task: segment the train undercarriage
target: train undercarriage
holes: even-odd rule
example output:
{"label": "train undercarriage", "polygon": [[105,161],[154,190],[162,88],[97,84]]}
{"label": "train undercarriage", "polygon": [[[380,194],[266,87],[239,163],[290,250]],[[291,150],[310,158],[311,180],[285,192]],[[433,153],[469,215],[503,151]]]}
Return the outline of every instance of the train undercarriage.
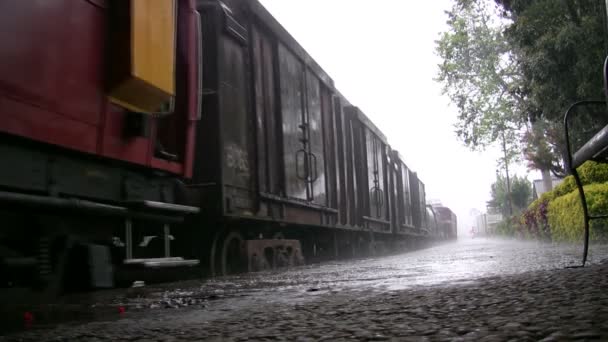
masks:
{"label": "train undercarriage", "polygon": [[15,1],[0,2],[4,37],[0,63],[0,159],[0,287],[33,287],[50,294],[132,285],[135,280],[154,281],[221,275],[296,266],[330,259],[372,256],[419,247],[443,235],[427,216],[425,185],[391,146],[379,127],[337,90],[332,79],[258,1],[208,0],[50,1],[46,3]]}
{"label": "train undercarriage", "polygon": [[202,231],[198,234],[185,230],[179,218],[170,223],[151,220],[159,217],[130,217],[91,215],[91,209],[83,207],[64,209],[25,206],[21,204],[11,211],[2,210],[0,217],[6,228],[0,238],[0,288],[28,287],[49,296],[114,287],[128,287],[138,281],[155,282],[208,277],[285,268],[329,260],[374,256],[421,247],[425,239],[412,237],[398,241],[388,234],[380,235],[367,232],[306,227],[295,227],[239,222],[225,223],[225,227],[212,235]]}

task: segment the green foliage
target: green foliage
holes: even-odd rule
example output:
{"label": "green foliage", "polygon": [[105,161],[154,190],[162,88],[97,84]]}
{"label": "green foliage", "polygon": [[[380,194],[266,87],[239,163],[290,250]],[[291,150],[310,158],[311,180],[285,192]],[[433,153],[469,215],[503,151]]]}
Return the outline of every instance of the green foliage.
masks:
{"label": "green foliage", "polygon": [[602,75],[601,70],[605,53],[605,38],[606,34],[604,18],[605,12],[604,1],[596,0],[569,0],[565,1],[545,0],[514,0],[510,1],[500,1],[506,10],[506,16],[514,21],[505,33],[511,44],[512,50],[520,63],[523,72],[522,89],[527,95],[528,101],[538,115],[553,122],[560,121],[566,108],[577,100],[591,98],[602,98]]}
{"label": "green foliage", "polygon": [[608,182],[608,164],[594,162],[592,161],[588,161],[577,169],[583,184],[601,183]]}
{"label": "green foliage", "polygon": [[465,145],[473,149],[482,149],[498,141],[507,143],[505,157],[507,163],[520,152],[519,145],[519,131],[524,123],[522,119],[525,115],[519,110],[520,96],[513,91],[520,75],[518,64],[512,57],[509,45],[504,34],[505,25],[499,18],[491,1],[456,0],[452,9],[447,13],[449,30],[443,33],[436,43],[436,51],[443,61],[439,66],[439,73],[436,80],[442,83],[444,92],[457,107],[459,111],[456,133]]}
{"label": "green foliage", "polygon": [[[592,161],[587,161],[577,169],[582,183],[585,185],[596,183],[601,183],[608,182],[608,164],[599,163]],[[576,183],[573,176],[568,176],[557,186],[553,190],[553,196],[557,197],[565,195],[575,190],[576,188]]]}
{"label": "green foliage", "polygon": [[564,178],[562,182],[553,189],[553,191],[549,192],[552,196],[554,198],[551,198],[551,199],[559,197],[567,194],[575,190],[577,186],[574,177],[570,175],[570,176]]}
{"label": "green foliage", "polygon": [[[551,235],[554,241],[579,241],[583,238],[584,228],[583,214],[582,207],[578,191],[573,191],[565,195],[555,199],[549,203],[548,212],[548,222],[551,229]],[[591,214],[595,214],[608,213],[608,183],[598,183],[584,186],[589,210]],[[592,241],[606,240],[608,236],[608,220],[591,220],[590,239]]]}
{"label": "green foliage", "polygon": [[[512,22],[505,31],[505,36],[510,46],[511,52],[519,64],[521,72],[518,91],[521,95],[534,126],[541,126],[527,133],[524,153],[531,167],[562,172],[560,160],[565,157],[565,145],[562,121],[566,109],[574,102],[584,99],[603,99],[602,65],[607,51],[608,34],[605,20],[606,6],[605,0],[495,0],[504,10],[504,17]],[[604,106],[598,107],[588,106],[574,116],[571,134],[573,145],[578,148],[596,132],[607,123]]]}
{"label": "green foliage", "polygon": [[512,218],[507,218],[497,224],[495,233],[500,236],[511,237],[515,236],[517,229]]}
{"label": "green foliage", "polygon": [[[511,198],[513,206],[513,213],[521,212],[530,202],[532,191],[532,184],[524,177],[519,177],[516,175],[511,178]],[[498,175],[496,182],[491,185],[491,200],[488,202],[488,206],[496,209],[505,217],[509,215],[509,208],[506,177]]]}
{"label": "green foliage", "polygon": [[[521,229],[527,236],[542,239],[550,238],[556,241],[580,241],[583,231],[583,219],[582,208],[578,191],[573,176],[568,176],[557,186],[552,191],[542,194],[540,198],[531,203],[520,217]],[[608,214],[608,165],[589,161],[577,169],[584,185],[589,207],[591,213],[602,214]],[[592,239],[597,240],[605,240],[608,236],[605,228],[608,222],[592,222]]]}
{"label": "green foliage", "polygon": [[[535,201],[524,211],[520,217],[520,230],[524,236],[529,238],[544,239],[550,239],[551,233],[547,215],[548,213],[548,205],[552,196],[548,195],[546,196],[542,196]],[[552,192],[548,192],[542,195],[550,194]]]}
{"label": "green foliage", "polygon": [[[437,80],[443,84],[443,91],[458,108],[459,112],[456,133],[466,146],[480,150],[500,139],[508,143],[505,161],[523,152],[531,168],[562,173],[565,144],[561,121],[568,106],[579,99],[603,99],[602,66],[608,47],[608,35],[605,18],[605,0],[455,0],[452,8],[448,13],[448,30],[442,34],[437,42],[436,51],[443,61],[440,65]],[[583,113],[575,115],[573,127],[581,126],[582,131],[572,130],[573,145],[577,147],[607,122],[596,124],[608,119],[603,108],[585,109]]]}
{"label": "green foliage", "polygon": [[564,135],[561,121],[558,123],[537,119],[529,130],[524,134],[523,141],[523,153],[530,169],[547,170],[551,170],[559,174],[564,174],[564,169],[560,161],[560,157],[562,153],[560,149],[564,144]]}

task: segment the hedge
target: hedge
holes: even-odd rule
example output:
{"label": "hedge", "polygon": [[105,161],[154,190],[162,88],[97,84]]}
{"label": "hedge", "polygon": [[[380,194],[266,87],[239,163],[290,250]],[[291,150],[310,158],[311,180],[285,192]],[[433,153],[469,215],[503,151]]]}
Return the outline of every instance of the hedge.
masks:
{"label": "hedge", "polygon": [[[583,185],[608,182],[608,164],[599,163],[591,161],[587,161],[577,169]],[[576,183],[573,176],[569,176],[564,178],[563,182],[558,185],[550,192],[544,194],[549,194],[550,200],[570,193],[576,189]]]}
{"label": "hedge", "polygon": [[[539,198],[530,204],[520,217],[520,235],[543,239],[552,239],[556,241],[577,241],[582,238],[583,228],[582,208],[575,181],[573,176],[568,176],[550,192],[543,193]],[[608,207],[602,203],[608,202],[608,164],[597,163],[592,161],[588,161],[577,169],[586,190],[591,188],[591,192],[587,196],[591,212],[608,214]],[[604,237],[600,231],[605,222],[592,222],[592,237],[596,240]]]}
{"label": "hedge", "polygon": [[[547,213],[548,226],[550,227],[550,233],[553,241],[580,241],[583,239],[584,227],[583,212],[579,192],[576,190],[564,195],[556,198],[549,202]],[[584,186],[588,206],[590,214],[608,214],[608,182],[598,184],[592,184]],[[596,220],[591,221],[590,240],[595,241],[606,240],[608,237],[608,220]]]}

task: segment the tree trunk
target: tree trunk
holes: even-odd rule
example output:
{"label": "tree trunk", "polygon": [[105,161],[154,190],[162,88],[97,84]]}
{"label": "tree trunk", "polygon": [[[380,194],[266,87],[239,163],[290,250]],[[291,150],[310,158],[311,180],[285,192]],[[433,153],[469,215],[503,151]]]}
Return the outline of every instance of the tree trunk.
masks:
{"label": "tree trunk", "polygon": [[504,130],[502,133],[502,144],[504,156],[505,169],[506,175],[507,189],[508,211],[508,213],[509,217],[513,215],[513,206],[511,192],[511,188],[509,172],[509,162],[510,162],[506,146],[506,140],[504,134]]}
{"label": "tree trunk", "polygon": [[552,178],[550,170],[546,169],[545,170],[541,170],[542,179],[543,183],[543,187],[545,192],[551,191],[553,188]]}

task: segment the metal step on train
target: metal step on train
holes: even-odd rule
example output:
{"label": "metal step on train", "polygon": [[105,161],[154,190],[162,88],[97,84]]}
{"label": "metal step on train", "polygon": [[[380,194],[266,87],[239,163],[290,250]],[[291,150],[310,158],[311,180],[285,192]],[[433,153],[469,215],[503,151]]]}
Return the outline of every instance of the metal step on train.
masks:
{"label": "metal step on train", "polygon": [[[4,191],[0,191],[0,214],[5,223],[0,230],[0,287],[37,287],[48,288],[50,292],[61,292],[74,290],[115,287],[115,272],[122,268],[160,269],[197,266],[200,260],[173,256],[171,250],[171,242],[175,239],[171,232],[171,225],[182,222],[185,216],[198,213],[200,209],[196,207],[153,201],[130,201],[115,205],[75,198],[46,196]],[[144,251],[151,246],[153,250],[146,255],[134,257],[134,249]],[[140,225],[138,240],[134,238],[134,221]],[[124,221],[123,234],[113,226]],[[155,232],[148,232],[148,226],[158,227]]]}
{"label": "metal step on train", "polygon": [[[163,257],[141,258],[134,258],[133,223],[133,219],[127,218],[125,221],[125,240],[124,244],[125,250],[125,258],[123,263],[126,265],[138,265],[145,268],[161,268],[191,266],[199,265],[200,261],[196,259],[187,259],[171,256],[171,241],[175,240],[171,232],[171,228],[169,223],[164,223],[162,229],[162,236],[154,235],[145,235],[139,243],[138,247],[144,247],[148,246],[150,242],[156,239],[162,238],[163,244]],[[134,203],[136,207],[141,207],[163,212],[172,212],[181,215],[195,214],[199,212],[199,208],[190,206],[150,201],[141,201]],[[115,237],[115,245],[120,246],[121,242],[119,238]]]}

